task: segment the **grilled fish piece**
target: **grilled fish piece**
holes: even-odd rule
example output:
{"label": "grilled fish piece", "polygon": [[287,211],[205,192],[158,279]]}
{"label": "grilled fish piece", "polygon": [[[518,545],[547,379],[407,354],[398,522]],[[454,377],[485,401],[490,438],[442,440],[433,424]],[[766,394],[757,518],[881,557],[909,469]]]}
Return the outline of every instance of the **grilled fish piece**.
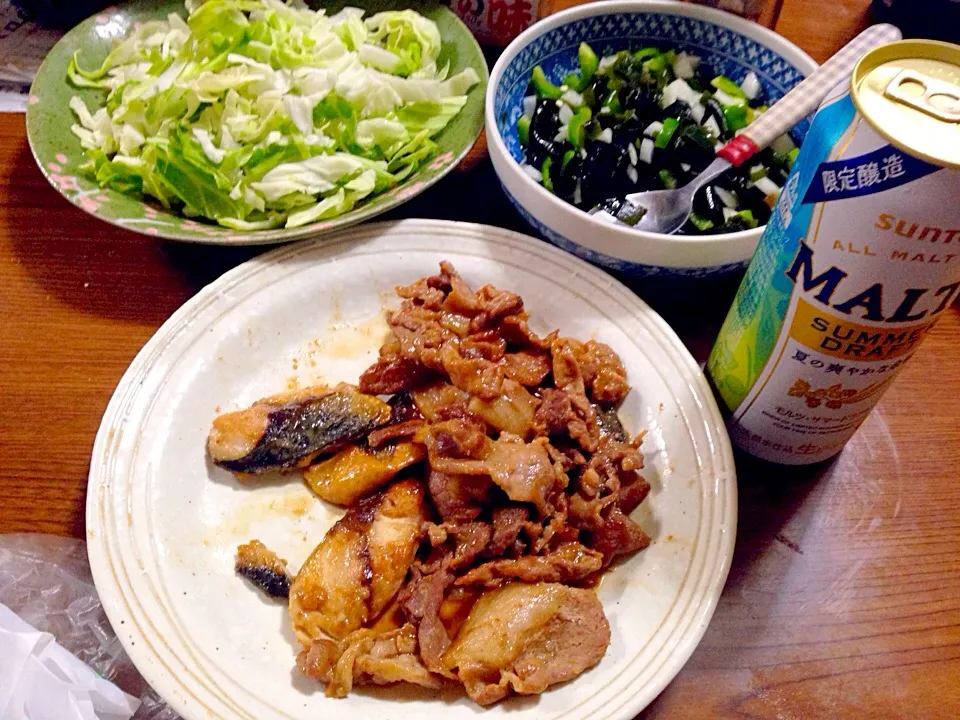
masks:
{"label": "grilled fish piece", "polygon": [[385,485],[403,469],[426,458],[426,450],[424,446],[410,442],[401,442],[375,449],[352,445],[333,456],[304,470],[304,478],[317,495],[325,501],[344,506],[350,506],[361,498]]}
{"label": "grilled fish piece", "polygon": [[235,563],[235,571],[252,582],[256,586],[267,595],[274,598],[288,598],[291,579],[287,568],[286,561],[282,559],[258,540],[253,540],[238,547]]}
{"label": "grilled fish piece", "polygon": [[399,590],[419,548],[421,524],[427,519],[424,488],[416,480],[406,480],[394,484],[380,493],[365,499],[350,509],[329,531],[301,568],[290,589],[289,612],[295,634],[306,649],[316,640],[326,637],[341,640],[351,632],[367,625],[381,614]]}
{"label": "grilled fish piece", "polygon": [[389,405],[376,397],[360,393],[353,385],[341,384],[332,390],[322,387],[306,388],[261,399],[246,409],[221,415],[214,419],[207,445],[209,453],[215,464],[235,473],[254,474],[277,470],[284,470],[308,464],[317,455],[334,451],[357,440],[389,420],[391,412]]}

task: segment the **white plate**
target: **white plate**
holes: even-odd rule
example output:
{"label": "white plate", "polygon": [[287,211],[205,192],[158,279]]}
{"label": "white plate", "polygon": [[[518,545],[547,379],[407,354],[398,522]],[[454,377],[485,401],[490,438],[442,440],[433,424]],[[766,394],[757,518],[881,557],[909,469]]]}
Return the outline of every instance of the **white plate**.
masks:
{"label": "white plate", "polygon": [[[702,373],[672,331],[649,307],[616,281],[586,263],[531,238],[497,228],[459,223],[410,220],[365,226],[320,240],[281,248],[241,265],[200,292],[168,320],[145,346],[122,379],[106,411],[93,451],[87,502],[88,547],[92,569],[106,612],[131,658],[148,681],[185,719],[400,718],[455,720],[472,717],[526,719],[632,718],[664,688],[690,656],[709,622],[730,566],[736,524],[736,481],[728,437]],[[440,259],[449,259],[474,287],[489,283],[521,293],[532,316],[533,329],[605,341],[622,356],[632,388],[621,413],[628,431],[649,430],[643,448],[653,492],[634,516],[654,538],[654,544],[607,574],[598,591],[612,628],[612,642],[602,663],[578,679],[534,699],[514,699],[484,711],[458,695],[433,698],[410,689],[361,690],[345,700],[326,699],[320,685],[298,676],[285,606],[265,600],[232,572],[235,546],[257,536],[297,568],[340,512],[313,498],[297,478],[246,487],[206,461],[205,440],[213,416],[287,387],[289,382],[353,380],[373,360],[386,331],[384,308],[396,304],[393,287],[436,272]]]}

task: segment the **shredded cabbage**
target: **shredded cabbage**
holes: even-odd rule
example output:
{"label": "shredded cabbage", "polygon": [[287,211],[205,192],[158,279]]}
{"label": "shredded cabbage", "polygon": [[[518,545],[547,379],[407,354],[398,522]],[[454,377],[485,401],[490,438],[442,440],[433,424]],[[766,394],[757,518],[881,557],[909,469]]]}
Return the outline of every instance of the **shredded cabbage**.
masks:
{"label": "shredded cabbage", "polygon": [[187,20],[172,13],[166,21],[148,21],[115,46],[98,69],[84,69],[75,55],[66,74],[76,87],[96,87],[108,92],[102,107],[90,110],[78,95],[69,104],[78,121],[71,127],[86,152],[86,170],[104,187],[152,196],[168,207],[242,230],[300,226],[349,211],[358,201],[392,188],[416,171],[438,151],[434,138],[464,106],[467,93],[480,79],[471,68],[449,77],[447,67],[436,67],[442,41],[436,24],[412,10],[382,12],[365,19],[362,10],[348,7],[328,18],[323,10],[311,11],[299,0],[186,0]]}

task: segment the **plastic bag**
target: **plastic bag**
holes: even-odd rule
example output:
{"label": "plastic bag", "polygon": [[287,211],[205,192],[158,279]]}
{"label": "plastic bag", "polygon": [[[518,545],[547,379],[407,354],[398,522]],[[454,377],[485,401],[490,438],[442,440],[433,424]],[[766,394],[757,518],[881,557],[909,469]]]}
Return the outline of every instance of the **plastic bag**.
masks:
{"label": "plastic bag", "polygon": [[0,601],[37,629],[52,634],[59,644],[127,693],[140,698],[142,703],[133,720],[180,720],[179,716],[161,700],[136,670],[116,636],[101,606],[91,575],[84,543],[80,540],[40,534],[0,534]]}

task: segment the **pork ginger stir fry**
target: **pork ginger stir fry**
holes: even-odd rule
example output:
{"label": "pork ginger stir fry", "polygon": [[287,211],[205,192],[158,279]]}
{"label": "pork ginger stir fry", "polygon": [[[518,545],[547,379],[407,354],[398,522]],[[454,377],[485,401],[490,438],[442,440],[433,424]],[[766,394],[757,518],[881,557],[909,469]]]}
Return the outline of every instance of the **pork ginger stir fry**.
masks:
{"label": "pork ginger stir fry", "polygon": [[629,390],[621,359],[604,343],[534,333],[519,295],[487,285],[474,292],[447,262],[438,274],[397,289],[403,304],[389,315],[390,334],[375,363],[360,376],[358,387],[309,388],[261,400],[250,408],[217,417],[208,441],[209,456],[220,466],[244,476],[270,471],[300,472],[319,498],[348,508],[288,584],[285,564],[257,542],[241,547],[237,571],[274,595],[288,595],[289,616],[301,647],[296,664],[304,674],[325,684],[329,696],[344,697],[357,685],[404,682],[432,688],[458,683],[475,702],[486,706],[512,693],[537,694],[557,683],[573,679],[600,661],[610,641],[610,627],[592,587],[614,560],[645,548],[651,540],[630,517],[648,493],[639,446],[643,437],[628,438],[615,412]]}

